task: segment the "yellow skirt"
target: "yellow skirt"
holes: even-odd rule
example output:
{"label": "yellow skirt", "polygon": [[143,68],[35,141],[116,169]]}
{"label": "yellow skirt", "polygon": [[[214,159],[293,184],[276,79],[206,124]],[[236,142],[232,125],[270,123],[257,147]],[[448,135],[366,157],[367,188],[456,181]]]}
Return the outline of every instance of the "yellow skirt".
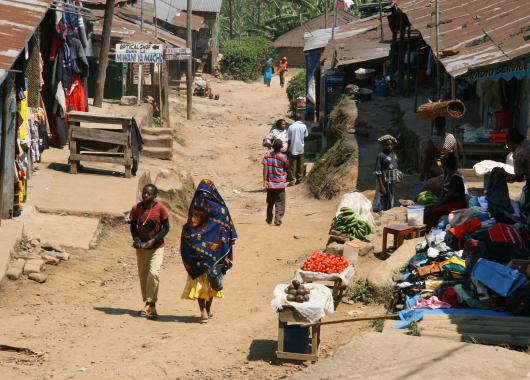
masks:
{"label": "yellow skirt", "polygon": [[224,298],[223,291],[217,291],[211,288],[208,279],[207,275],[206,273],[194,280],[188,275],[185,287],[181,297],[183,299],[188,299],[192,300],[201,299],[208,301],[215,297],[220,298]]}

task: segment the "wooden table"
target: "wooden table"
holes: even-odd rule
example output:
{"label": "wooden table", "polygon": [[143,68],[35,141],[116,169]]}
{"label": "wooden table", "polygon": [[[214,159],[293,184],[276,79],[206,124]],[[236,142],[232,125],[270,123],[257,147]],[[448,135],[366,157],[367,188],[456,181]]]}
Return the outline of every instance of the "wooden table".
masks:
{"label": "wooden table", "polygon": [[[132,150],[132,138],[131,134],[132,122],[132,116],[108,115],[93,114],[86,112],[72,111],[68,113],[70,146],[70,174],[77,174],[78,164],[82,161],[102,162],[107,163],[120,164],[125,166],[125,178],[131,178],[133,161]],[[101,124],[102,128],[88,128],[77,125],[81,123],[90,123]],[[103,124],[121,125],[121,128],[104,128]]]}
{"label": "wooden table", "polygon": [[478,142],[466,142],[463,140],[463,136],[460,131],[456,131],[454,135],[456,139],[458,146],[459,153],[463,156],[462,165],[463,163],[463,168],[467,168],[466,161],[466,155],[491,155],[495,154],[499,155],[503,155],[508,153],[505,142],[497,143],[493,143],[489,142],[489,139],[481,138],[476,141]]}
{"label": "wooden table", "polygon": [[283,364],[283,359],[289,359],[315,362],[319,359],[320,339],[320,326],[311,326],[311,345],[309,354],[302,354],[298,353],[284,352],[284,337],[285,339],[284,329],[290,322],[305,323],[309,322],[299,314],[294,307],[284,306],[282,310],[278,312],[279,316],[278,333],[278,351],[276,351],[278,364]]}

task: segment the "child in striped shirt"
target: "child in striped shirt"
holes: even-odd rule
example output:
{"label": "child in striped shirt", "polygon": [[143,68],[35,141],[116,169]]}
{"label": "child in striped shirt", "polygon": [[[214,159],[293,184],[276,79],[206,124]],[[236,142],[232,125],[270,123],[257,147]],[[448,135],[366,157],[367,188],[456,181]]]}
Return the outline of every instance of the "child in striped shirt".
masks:
{"label": "child in striped shirt", "polygon": [[266,200],[267,204],[267,215],[266,222],[271,225],[273,221],[273,209],[275,209],[275,215],[274,222],[276,226],[280,226],[285,212],[286,197],[287,177],[286,169],[289,167],[289,162],[287,156],[281,152],[282,146],[282,141],[279,139],[274,139],[273,146],[274,151],[266,154],[262,162],[263,166],[263,175],[264,187],[267,188],[267,196]]}

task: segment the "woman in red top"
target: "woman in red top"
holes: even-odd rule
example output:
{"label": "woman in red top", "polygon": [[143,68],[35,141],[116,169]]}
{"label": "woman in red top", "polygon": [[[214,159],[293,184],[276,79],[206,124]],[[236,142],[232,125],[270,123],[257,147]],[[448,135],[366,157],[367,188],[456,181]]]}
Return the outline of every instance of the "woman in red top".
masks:
{"label": "woman in red top", "polygon": [[159,287],[159,279],[160,269],[163,261],[164,245],[164,237],[169,231],[169,215],[165,207],[159,203],[155,201],[158,191],[155,185],[149,184],[142,189],[142,201],[132,208],[130,216],[130,230],[134,241],[132,246],[136,249],[138,269],[143,300],[145,305],[140,314],[149,318],[153,318],[157,316],[156,305]]}

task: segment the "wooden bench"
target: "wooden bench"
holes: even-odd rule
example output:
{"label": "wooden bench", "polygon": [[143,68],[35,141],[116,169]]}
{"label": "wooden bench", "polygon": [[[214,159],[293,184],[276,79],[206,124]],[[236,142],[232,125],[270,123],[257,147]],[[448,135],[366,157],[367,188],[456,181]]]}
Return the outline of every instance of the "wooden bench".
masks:
{"label": "wooden bench", "polygon": [[[131,134],[132,122],[132,116],[109,115],[103,115],[77,111],[72,111],[68,113],[70,146],[70,174],[77,174],[79,162],[84,161],[99,162],[117,164],[125,166],[125,178],[131,178],[133,161],[132,150],[132,138]],[[101,124],[102,128],[89,128],[78,125],[81,123],[90,123]],[[121,128],[103,128],[104,124],[121,125]]]}

